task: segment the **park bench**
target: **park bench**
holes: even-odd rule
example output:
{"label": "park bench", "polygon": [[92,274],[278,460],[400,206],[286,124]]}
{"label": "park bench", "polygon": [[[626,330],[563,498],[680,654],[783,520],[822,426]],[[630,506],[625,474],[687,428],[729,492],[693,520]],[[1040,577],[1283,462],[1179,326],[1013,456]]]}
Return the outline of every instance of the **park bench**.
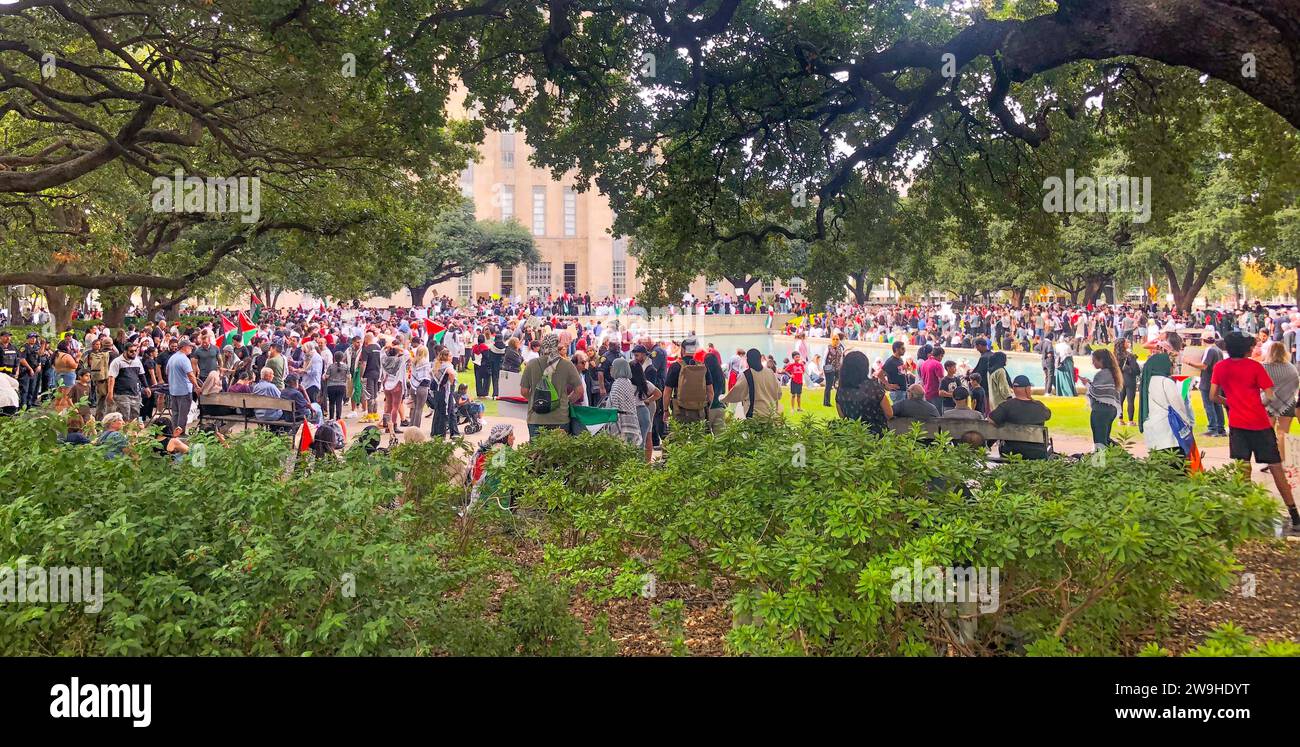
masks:
{"label": "park bench", "polygon": [[[200,395],[199,423],[206,421],[215,421],[229,423],[243,423],[246,427],[257,425],[272,427],[288,427],[294,425],[290,420],[263,420],[256,417],[255,409],[276,410],[286,413],[293,413],[295,404],[290,400],[270,396],[233,392],[222,392],[212,394]],[[221,415],[203,414],[204,406],[224,406],[234,410],[231,414]]]}
{"label": "park bench", "polygon": [[934,437],[941,431],[946,433],[954,440],[958,440],[965,434],[973,431],[979,433],[990,447],[1001,440],[1043,444],[1049,454],[1053,452],[1048,430],[1045,426],[1039,426],[1012,424],[997,425],[991,421],[942,417],[929,420],[922,420],[898,417],[888,421],[890,429],[896,433],[905,434],[911,431],[913,424],[919,423],[926,436]]}

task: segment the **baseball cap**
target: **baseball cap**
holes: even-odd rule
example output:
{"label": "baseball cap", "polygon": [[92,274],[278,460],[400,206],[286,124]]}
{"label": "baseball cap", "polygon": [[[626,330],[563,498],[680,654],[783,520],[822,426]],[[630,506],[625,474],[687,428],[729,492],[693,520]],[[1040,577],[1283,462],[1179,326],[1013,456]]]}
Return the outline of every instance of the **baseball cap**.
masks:
{"label": "baseball cap", "polygon": [[647,349],[644,345],[638,344],[632,348],[632,353],[640,353],[644,354],[649,353]]}
{"label": "baseball cap", "polygon": [[1019,375],[1012,380],[1011,385],[1013,388],[1032,387],[1032,383],[1028,377],[1023,375]]}

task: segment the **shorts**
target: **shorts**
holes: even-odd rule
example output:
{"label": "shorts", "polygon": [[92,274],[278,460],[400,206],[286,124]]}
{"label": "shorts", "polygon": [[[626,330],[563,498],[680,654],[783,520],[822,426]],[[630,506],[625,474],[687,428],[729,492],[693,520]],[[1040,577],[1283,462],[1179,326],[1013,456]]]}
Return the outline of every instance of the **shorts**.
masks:
{"label": "shorts", "polygon": [[1229,451],[1231,459],[1249,461],[1253,455],[1255,463],[1267,465],[1280,463],[1282,460],[1279,452],[1276,434],[1273,429],[1251,430],[1232,427],[1229,434]]}
{"label": "shorts", "polygon": [[1273,414],[1277,417],[1284,417],[1291,418],[1295,417],[1296,409],[1296,404],[1291,404],[1280,412]]}
{"label": "shorts", "polygon": [[790,385],[790,392],[792,396],[802,395],[801,394],[803,390],[803,383],[798,383],[792,382]]}
{"label": "shorts", "polygon": [[57,386],[70,387],[75,386],[76,378],[76,372],[74,371],[56,373]]}

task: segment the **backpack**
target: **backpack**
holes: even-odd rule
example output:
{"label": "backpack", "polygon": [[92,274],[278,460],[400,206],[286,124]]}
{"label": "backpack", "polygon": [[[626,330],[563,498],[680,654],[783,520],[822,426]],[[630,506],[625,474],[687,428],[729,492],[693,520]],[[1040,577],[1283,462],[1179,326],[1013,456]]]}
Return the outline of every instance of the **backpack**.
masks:
{"label": "backpack", "polygon": [[552,380],[552,376],[561,359],[558,358],[553,362],[544,368],[539,385],[532,391],[531,402],[532,411],[537,414],[548,414],[559,405],[559,394]]}
{"label": "backpack", "polygon": [[687,364],[683,363],[679,372],[678,386],[674,393],[674,399],[676,406],[684,410],[693,411],[703,410],[708,407],[707,382],[707,368],[701,364]]}

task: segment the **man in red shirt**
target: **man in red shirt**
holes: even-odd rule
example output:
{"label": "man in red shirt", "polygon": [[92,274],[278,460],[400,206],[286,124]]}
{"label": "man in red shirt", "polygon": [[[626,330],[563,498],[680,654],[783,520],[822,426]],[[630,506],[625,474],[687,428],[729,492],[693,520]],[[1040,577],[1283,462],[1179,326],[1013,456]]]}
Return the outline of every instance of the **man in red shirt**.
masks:
{"label": "man in red shirt", "polygon": [[790,389],[791,395],[792,407],[795,412],[802,412],[801,399],[805,366],[798,352],[794,352],[790,363],[785,366],[784,372],[791,377]]}
{"label": "man in red shirt", "polygon": [[1293,531],[1300,530],[1300,515],[1297,511],[1291,487],[1285,475],[1272,421],[1261,401],[1261,393],[1270,400],[1274,397],[1273,383],[1267,372],[1259,362],[1248,357],[1254,346],[1254,338],[1241,334],[1230,334],[1226,340],[1228,358],[1217,363],[1211,376],[1210,401],[1227,406],[1230,432],[1230,458],[1241,461],[1248,480],[1250,459],[1267,466],[1288,509]]}

